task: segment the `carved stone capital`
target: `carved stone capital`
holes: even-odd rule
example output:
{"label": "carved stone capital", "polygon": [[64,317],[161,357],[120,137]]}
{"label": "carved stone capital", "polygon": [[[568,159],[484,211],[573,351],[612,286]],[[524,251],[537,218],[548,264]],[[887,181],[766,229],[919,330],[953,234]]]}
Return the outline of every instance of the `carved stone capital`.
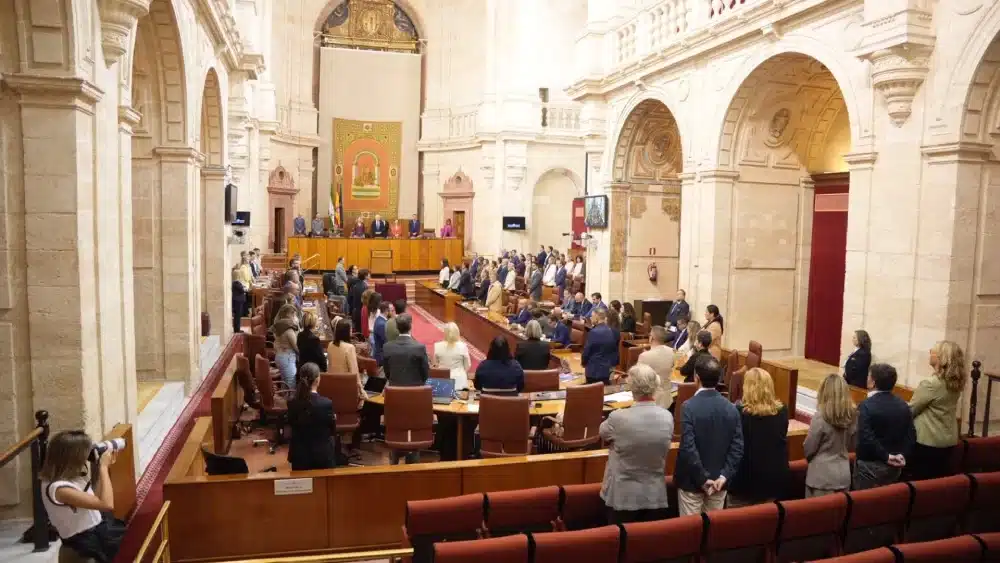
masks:
{"label": "carved stone capital", "polygon": [[888,113],[895,126],[901,126],[908,118],[912,111],[912,102],[928,73],[931,48],[923,45],[904,44],[877,51],[867,56],[872,66],[871,71],[872,85],[877,91],[881,92],[887,104]]}
{"label": "carved stone capital", "polygon": [[135,29],[138,19],[147,15],[149,11],[150,0],[99,0],[99,6],[101,22],[101,39],[105,62],[110,65],[116,62],[128,51],[131,33]]}

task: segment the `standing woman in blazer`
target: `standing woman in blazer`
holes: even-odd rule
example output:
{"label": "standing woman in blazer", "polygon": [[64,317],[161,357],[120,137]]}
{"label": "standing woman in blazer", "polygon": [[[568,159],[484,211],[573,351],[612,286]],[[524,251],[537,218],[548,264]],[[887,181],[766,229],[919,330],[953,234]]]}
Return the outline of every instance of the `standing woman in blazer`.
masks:
{"label": "standing woman in blazer", "polygon": [[517,344],[515,354],[515,358],[524,370],[544,370],[548,369],[550,361],[550,346],[548,342],[541,339],[543,335],[541,325],[538,321],[533,319],[526,324],[525,331],[526,340],[520,340]]}
{"label": "standing woman in blazer", "polygon": [[929,363],[933,370],[933,374],[919,383],[909,403],[916,431],[916,444],[910,456],[906,461],[907,480],[931,479],[947,475],[954,446],[958,443],[957,407],[964,387],[966,375],[964,353],[956,343],[949,341],[940,341],[930,350]]}
{"label": "standing woman in blazer", "polygon": [[297,344],[299,352],[298,357],[298,363],[300,368],[307,363],[313,363],[317,365],[321,372],[327,372],[327,358],[322,347],[319,336],[314,333],[317,323],[317,319],[315,314],[311,311],[307,311],[303,313],[303,322],[302,329],[297,336]]}
{"label": "standing woman in blazer", "polygon": [[851,485],[851,472],[848,449],[855,441],[857,430],[857,409],[852,400],[846,380],[837,374],[830,374],[822,382],[817,395],[817,406],[803,446],[805,458],[808,462],[805,494],[806,498],[817,497],[849,490]]}
{"label": "standing woman in blazer", "polygon": [[739,468],[729,484],[728,507],[746,506],[786,498],[789,479],[787,436],[789,415],[787,407],[776,397],[772,378],[769,373],[760,368],[752,368],[746,374],[742,401],[736,405],[740,412],[744,446]]}
{"label": "standing woman in blazer", "polygon": [[707,306],[705,314],[705,319],[706,323],[703,330],[710,332],[712,336],[712,342],[708,349],[709,353],[717,360],[721,361],[721,340],[724,333],[724,320],[717,305],[712,304]]}
{"label": "standing woman in blazer", "polygon": [[854,332],[853,339],[853,343],[857,349],[848,356],[844,366],[844,378],[849,385],[861,388],[866,389],[868,385],[868,380],[869,370],[871,363],[871,340],[869,334],[864,330],[859,329]]}
{"label": "standing woman in blazer", "polygon": [[289,444],[288,460],[293,471],[332,468],[336,463],[333,435],[335,420],[332,401],[328,398],[318,394],[320,371],[315,364],[307,363],[299,370],[295,398],[288,403],[288,419],[292,432]]}
{"label": "standing woman in blazer", "polygon": [[495,271],[490,271],[489,276],[490,282],[485,304],[489,311],[501,314],[503,313],[503,304],[502,302],[503,290],[502,286],[498,280],[497,275]]}

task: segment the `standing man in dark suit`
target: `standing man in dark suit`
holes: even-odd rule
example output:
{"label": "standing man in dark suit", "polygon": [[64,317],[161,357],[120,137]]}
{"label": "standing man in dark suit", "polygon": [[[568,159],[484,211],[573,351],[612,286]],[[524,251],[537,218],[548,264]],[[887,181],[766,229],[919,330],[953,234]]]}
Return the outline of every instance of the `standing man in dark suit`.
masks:
{"label": "standing man in dark suit", "polygon": [[377,213],[374,220],[372,223],[372,236],[379,238],[386,238],[388,234],[388,223],[380,217],[382,216]]}
{"label": "standing man in dark suit", "polygon": [[504,258],[501,263],[497,271],[497,280],[503,285],[506,279],[508,273],[509,267],[509,262],[507,258]]}
{"label": "standing man in dark suit", "polygon": [[666,326],[669,332],[668,338],[668,342],[673,342],[677,337],[679,332],[678,327],[680,318],[690,318],[690,309],[689,305],[686,301],[686,292],[682,289],[678,289],[672,306],[668,313],[666,321]]}
{"label": "standing man in dark suit", "polygon": [[528,292],[531,299],[537,302],[542,300],[542,270],[535,266],[528,281]]}
{"label": "standing man in dark suit", "polygon": [[539,268],[545,268],[547,261],[548,255],[546,254],[544,245],[541,245],[540,251],[536,258],[536,263]]}
{"label": "standing man in dark suit", "polygon": [[586,383],[600,382],[607,385],[610,379],[611,371],[619,362],[618,352],[619,346],[618,338],[613,330],[606,324],[607,314],[606,309],[598,309],[593,311],[592,317],[595,327],[589,331],[581,357],[582,364],[585,368]]}
{"label": "standing man in dark suit", "polygon": [[679,512],[681,516],[723,509],[726,497],[726,484],[738,470],[743,453],[743,441],[741,425],[741,415],[733,404],[716,390],[722,375],[721,365],[709,354],[699,358],[695,367],[696,381],[701,385],[695,395],[684,403],[681,418],[682,429],[681,440],[675,467],[674,479],[678,489]]}
{"label": "standing man in dark suit", "polygon": [[461,267],[461,274],[458,286],[458,291],[464,299],[475,299],[475,285],[472,272],[467,264],[463,263]]}
{"label": "standing man in dark suit", "polygon": [[368,287],[368,280],[369,273],[368,269],[362,269],[358,274],[357,280],[350,288],[348,294],[348,303],[353,325],[359,333],[361,330],[363,320],[367,322],[368,319],[362,319],[362,297],[365,291]]}
{"label": "standing man in dark suit", "polygon": [[897,380],[897,372],[893,366],[880,363],[871,366],[869,378],[874,389],[858,407],[858,438],[856,452],[857,457],[853,477],[853,489],[858,490],[872,488],[896,482],[916,441],[916,431],[908,404],[892,393]]}
{"label": "standing man in dark suit", "polygon": [[410,238],[417,238],[421,236],[421,226],[417,214],[413,214],[408,226],[408,230]]}
{"label": "standing man in dark suit", "polygon": [[400,335],[394,340],[385,344],[382,351],[384,372],[389,385],[402,386],[419,386],[425,384],[429,376],[429,361],[426,348],[423,344],[413,339],[410,333],[412,326],[412,317],[406,313],[396,316],[396,324]]}

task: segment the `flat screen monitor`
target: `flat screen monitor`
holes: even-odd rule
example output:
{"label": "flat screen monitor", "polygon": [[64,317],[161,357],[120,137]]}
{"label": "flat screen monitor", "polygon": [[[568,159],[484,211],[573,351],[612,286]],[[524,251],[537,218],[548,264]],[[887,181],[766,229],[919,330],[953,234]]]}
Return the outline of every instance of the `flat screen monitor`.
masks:
{"label": "flat screen monitor", "polygon": [[238,211],[235,213],[235,217],[231,224],[234,226],[250,227],[250,211]]}
{"label": "flat screen monitor", "polygon": [[595,196],[587,196],[582,198],[584,205],[584,222],[587,228],[607,228],[608,224],[608,198],[604,195],[599,195]]}
{"label": "flat screen monitor", "polygon": [[526,221],[525,217],[521,216],[503,216],[503,230],[526,230]]}

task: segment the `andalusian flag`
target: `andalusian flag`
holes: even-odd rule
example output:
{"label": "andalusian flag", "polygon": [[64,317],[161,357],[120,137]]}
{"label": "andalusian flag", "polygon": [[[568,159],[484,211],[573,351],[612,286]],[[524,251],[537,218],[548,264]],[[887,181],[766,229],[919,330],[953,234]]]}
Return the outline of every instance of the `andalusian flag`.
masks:
{"label": "andalusian flag", "polygon": [[332,198],[329,209],[329,215],[334,229],[340,229],[342,226],[341,214],[342,212],[341,191],[339,184],[333,191]]}

